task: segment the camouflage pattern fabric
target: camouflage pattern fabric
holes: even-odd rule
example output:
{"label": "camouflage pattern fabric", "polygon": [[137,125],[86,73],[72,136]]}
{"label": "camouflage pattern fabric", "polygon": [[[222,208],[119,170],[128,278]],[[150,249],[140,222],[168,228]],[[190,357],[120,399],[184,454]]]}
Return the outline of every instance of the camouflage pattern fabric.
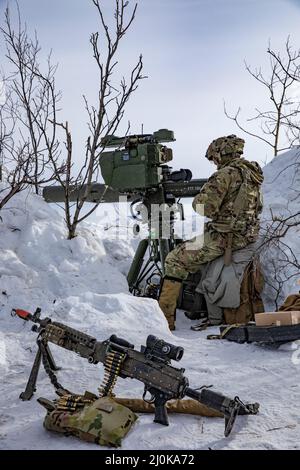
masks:
{"label": "camouflage pattern fabric", "polygon": [[[206,226],[204,233],[201,237],[197,237],[184,243],[179,245],[167,255],[165,262],[165,276],[183,280],[187,279],[189,273],[196,273],[202,264],[209,262],[224,254],[226,245],[226,234],[218,232]],[[238,234],[234,234],[232,244],[232,249],[234,250],[244,248],[248,243],[244,236]],[[197,250],[197,244],[199,247]]]}
{"label": "camouflage pattern fabric", "polygon": [[[259,221],[258,217],[262,209],[262,204],[260,187],[263,181],[262,170],[256,162],[249,162],[242,158],[238,158],[233,160],[223,163],[219,170],[211,176],[198,195],[194,198],[193,207],[195,211],[202,213],[200,205],[204,205],[204,215],[212,220],[211,227],[220,232],[233,232],[241,234],[247,238],[249,243],[256,240],[259,229]],[[236,221],[235,222],[235,203],[238,195],[240,199],[241,209]],[[240,196],[240,189],[243,182],[244,191]],[[232,225],[233,220],[235,223],[233,227]]]}
{"label": "camouflage pattern fabric", "polygon": [[165,264],[165,275],[183,280],[187,278],[188,274],[197,272],[201,264],[207,263],[224,254],[226,246],[228,233],[233,233],[232,250],[243,248],[257,239],[259,230],[259,215],[262,209],[262,204],[260,187],[263,181],[262,170],[256,162],[249,162],[241,158],[230,159],[225,158],[218,171],[211,176],[198,195],[194,198],[193,205],[194,210],[203,216],[203,205],[204,207],[204,215],[212,220],[207,224],[203,235],[192,241],[198,243],[199,248],[190,241],[178,246],[167,256]]}
{"label": "camouflage pattern fabric", "polygon": [[228,136],[220,137],[212,141],[207,150],[206,154],[206,158],[211,161],[214,161],[217,165],[221,164],[221,163],[225,156],[229,156],[231,159],[241,155],[243,152],[245,141],[235,135],[230,135]]}
{"label": "camouflage pattern fabric", "polygon": [[61,410],[57,409],[47,413],[44,422],[44,426],[47,430],[75,436],[82,440],[104,446],[116,447],[121,446],[122,440],[127,434],[138,417],[131,410],[122,405],[117,403],[111,397],[103,397],[98,399],[91,404],[86,406],[82,409],[74,412]]}

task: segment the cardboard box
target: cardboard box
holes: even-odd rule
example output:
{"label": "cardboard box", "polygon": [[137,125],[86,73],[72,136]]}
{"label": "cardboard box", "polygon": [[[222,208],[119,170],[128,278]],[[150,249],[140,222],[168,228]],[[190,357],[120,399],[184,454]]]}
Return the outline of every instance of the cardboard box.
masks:
{"label": "cardboard box", "polygon": [[255,314],[255,321],[257,326],[270,326],[274,325],[276,326],[291,325],[300,324],[300,311],[283,311],[281,312],[267,312]]}

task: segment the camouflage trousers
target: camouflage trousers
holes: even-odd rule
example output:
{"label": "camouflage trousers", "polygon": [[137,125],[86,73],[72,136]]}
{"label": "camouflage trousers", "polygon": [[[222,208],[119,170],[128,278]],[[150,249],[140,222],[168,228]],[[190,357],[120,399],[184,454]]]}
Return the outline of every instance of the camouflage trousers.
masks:
{"label": "camouflage trousers", "polygon": [[[195,273],[199,270],[201,265],[211,261],[223,255],[225,251],[227,235],[216,231],[215,230],[206,228],[203,234],[183,243],[179,245],[167,255],[165,262],[165,275],[169,277],[185,280],[190,273]],[[243,248],[250,243],[246,237],[239,234],[234,234],[232,244],[232,249],[235,250]]]}

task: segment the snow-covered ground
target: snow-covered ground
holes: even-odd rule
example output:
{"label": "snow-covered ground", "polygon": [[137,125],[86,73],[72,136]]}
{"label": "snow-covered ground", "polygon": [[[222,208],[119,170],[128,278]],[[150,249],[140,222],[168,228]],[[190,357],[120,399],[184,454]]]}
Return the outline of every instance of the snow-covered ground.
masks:
{"label": "snow-covered ground", "polygon": [[[105,224],[87,223],[81,227],[79,236],[71,241],[66,240],[63,218],[53,207],[48,205],[39,196],[23,193],[15,197],[1,212],[0,232],[0,449],[89,449],[98,447],[72,438],[49,433],[43,427],[44,410],[36,401],[35,397],[55,398],[54,391],[45,372],[41,368],[36,395],[30,402],[23,402],[18,398],[26,383],[36,350],[36,334],[30,331],[32,325],[10,316],[11,308],[22,308],[34,311],[36,307],[42,307],[42,314],[86,332],[102,341],[114,333],[134,343],[137,349],[144,343],[148,334],[154,334],[185,348],[185,354],[179,366],[185,367],[192,387],[213,384],[215,389],[231,396],[239,395],[242,400],[261,402],[261,410],[257,416],[239,417],[231,436],[223,438],[224,424],[222,419],[171,415],[169,428],[152,423],[152,415],[142,415],[123,442],[124,449],[300,449],[300,410],[297,406],[300,394],[298,354],[297,344],[287,345],[276,350],[254,345],[240,345],[223,341],[207,341],[207,332],[194,332],[190,330],[191,323],[178,311],[177,330],[172,334],[155,300],[136,298],[127,293],[126,273],[134,252],[135,240],[111,240],[110,230],[104,230]],[[296,150],[279,157],[265,168],[265,218],[269,217],[269,207],[276,211],[285,213],[297,206],[297,199],[291,202],[294,191],[292,185],[299,183],[299,175],[295,174]],[[65,386],[78,393],[88,390],[96,392],[103,375],[102,365],[93,366],[76,355],[53,346],[55,359],[62,369],[58,374],[59,381]],[[119,379],[116,389],[118,396],[142,397],[142,386],[136,381]],[[299,254],[299,233],[290,233],[287,240]],[[284,295],[299,290],[294,277],[287,285]],[[213,327],[209,333],[218,332]]]}

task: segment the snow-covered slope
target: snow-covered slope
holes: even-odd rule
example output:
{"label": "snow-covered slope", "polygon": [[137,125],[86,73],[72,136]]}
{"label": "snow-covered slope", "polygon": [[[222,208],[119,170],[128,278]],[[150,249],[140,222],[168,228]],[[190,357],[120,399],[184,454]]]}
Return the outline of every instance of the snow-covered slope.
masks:
{"label": "snow-covered slope", "polygon": [[[35,342],[36,334],[30,331],[31,325],[10,316],[11,308],[23,308],[32,311],[39,306],[44,314],[90,334],[102,340],[114,333],[129,340],[138,348],[144,343],[148,334],[153,334],[186,348],[181,362],[193,387],[214,384],[215,389],[232,396],[239,395],[243,400],[261,402],[261,414],[253,417],[240,417],[230,438],[223,438],[223,423],[221,419],[203,418],[171,415],[169,429],[152,423],[153,416],[141,416],[134,428],[124,441],[122,449],[262,449],[299,448],[300,411],[293,405],[299,400],[300,387],[298,378],[297,349],[293,352],[290,345],[275,351],[253,345],[240,345],[219,341],[206,341],[207,332],[196,333],[190,330],[190,324],[179,311],[175,334],[169,331],[164,317],[154,300],[137,298],[128,295],[125,275],[134,252],[135,240],[112,240],[101,224],[87,223],[81,227],[79,236],[71,241],[66,240],[63,216],[37,196],[23,193],[14,198],[1,212],[0,231],[0,449],[89,449],[92,445],[46,432],[42,425],[44,411],[34,398],[29,402],[22,402],[18,398],[26,383],[36,350]],[[93,366],[75,355],[53,347],[55,358],[62,369],[58,374],[59,381],[68,388],[79,393],[87,389],[96,392],[103,375],[102,365]],[[285,213],[293,192],[291,180],[286,176],[278,183],[271,183],[277,174],[296,158],[294,151],[279,157],[265,168],[265,218],[269,217],[268,205]],[[142,386],[136,381],[119,379],[116,390],[120,396],[142,396]],[[41,369],[36,396],[55,397],[54,391],[45,372]],[[285,294],[295,290],[293,280],[286,289]],[[288,240],[298,250],[298,243],[292,235]]]}
{"label": "snow-covered slope", "polygon": [[264,228],[272,226],[274,227],[279,226],[278,222],[272,223],[272,219],[276,218],[283,219],[293,216],[298,213],[298,217],[290,219],[287,223],[291,224],[297,219],[298,225],[290,228],[279,244],[272,245],[263,255],[262,260],[267,282],[265,290],[265,303],[270,309],[274,309],[276,305],[280,305],[288,294],[299,291],[300,274],[297,265],[294,261],[300,260],[300,156],[300,148],[295,148],[287,152],[281,154],[272,160],[264,169],[264,173],[265,179],[263,187],[264,199],[263,226],[262,230],[265,235]]}

